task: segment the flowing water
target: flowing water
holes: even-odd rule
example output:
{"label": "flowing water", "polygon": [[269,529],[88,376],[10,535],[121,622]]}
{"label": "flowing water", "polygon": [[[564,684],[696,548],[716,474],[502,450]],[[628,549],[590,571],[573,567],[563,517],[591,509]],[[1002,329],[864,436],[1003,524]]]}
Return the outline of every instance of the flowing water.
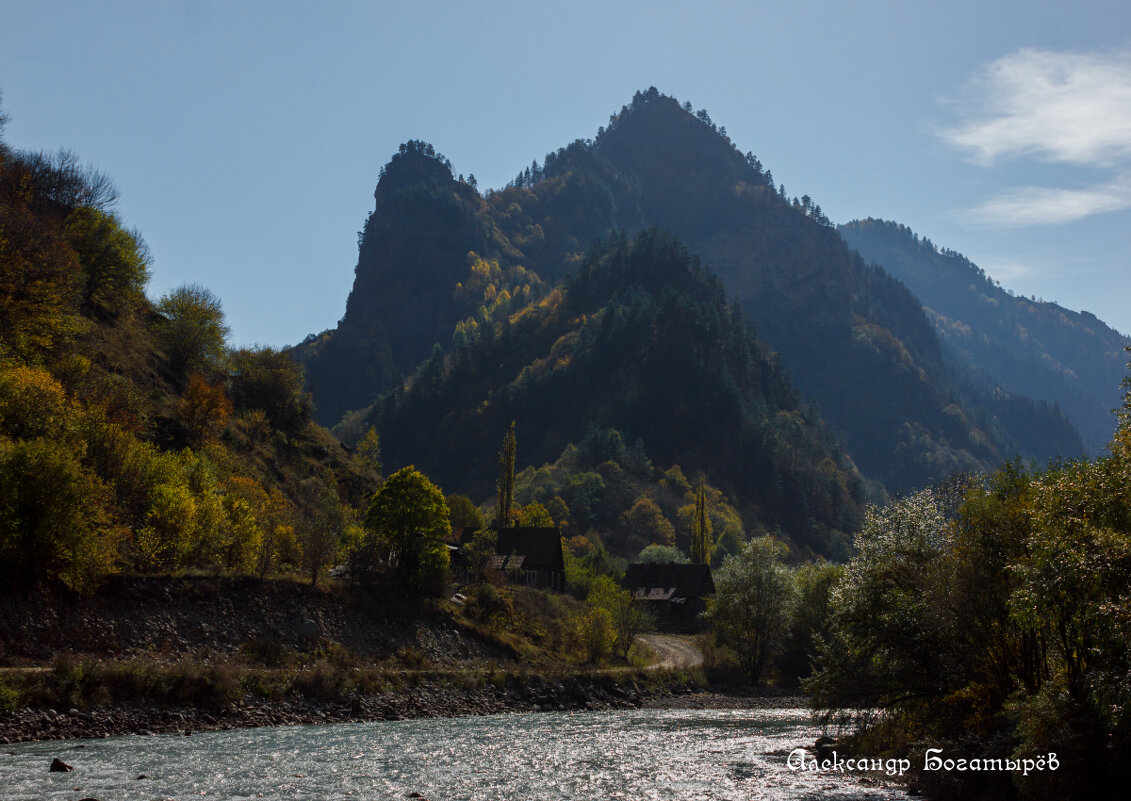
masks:
{"label": "flowing water", "polygon": [[[906,793],[895,788],[865,785],[854,775],[791,771],[786,764],[790,750],[811,745],[819,733],[803,710],[772,710],[683,710],[527,714],[253,729],[200,733],[190,737],[170,735],[36,743],[0,747],[0,799],[201,799],[405,799],[415,792],[433,801],[647,799],[688,801],[724,799],[906,799]],[[51,758],[57,756],[75,768],[71,773],[48,773]]]}

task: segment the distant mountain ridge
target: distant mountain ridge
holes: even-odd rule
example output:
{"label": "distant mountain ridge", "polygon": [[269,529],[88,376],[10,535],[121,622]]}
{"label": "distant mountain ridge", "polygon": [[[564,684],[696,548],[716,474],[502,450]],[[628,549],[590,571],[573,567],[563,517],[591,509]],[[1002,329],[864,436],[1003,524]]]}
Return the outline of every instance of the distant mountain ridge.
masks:
{"label": "distant mountain ridge", "polygon": [[868,219],[854,221],[837,228],[846,242],[869,261],[877,263],[908,286],[921,301],[952,359],[981,373],[993,386],[1059,406],[1080,431],[1090,452],[1096,453],[1110,440],[1116,421],[1113,411],[1121,402],[1120,386],[1131,340],[1087,312],[1073,312],[1054,303],[1012,295],[994,282],[979,267],[957,252],[936,247],[931,241],[894,222]]}
{"label": "distant mountain ridge", "polygon": [[[742,155],[708,116],[653,90],[636,95],[593,140],[578,141],[532,164],[508,187],[481,197],[474,188],[452,177],[450,167],[421,143],[412,143],[383,172],[376,205],[361,240],[357,279],[339,329],[310,339],[299,347],[323,421],[332,423],[344,410],[366,405],[410,375],[406,366],[466,341],[468,325],[488,335],[506,322],[503,315],[489,311],[489,293],[508,299],[507,315],[521,314],[517,291],[524,280],[523,301],[535,299],[583,263],[592,242],[617,230],[632,234],[657,225],[669,230],[718,275],[731,298],[757,326],[760,337],[779,353],[801,394],[815,402],[863,474],[894,490],[919,486],[958,470],[985,470],[1014,455],[1043,458],[1083,448],[1064,415],[1019,397],[1000,397],[957,379],[943,357],[942,347],[920,303],[904,285],[850,250],[810,198],[790,200],[752,154]],[[473,276],[477,258],[495,265],[500,279],[488,282],[477,311],[470,298],[454,303]],[[400,163],[431,158],[426,179],[394,180]]]}

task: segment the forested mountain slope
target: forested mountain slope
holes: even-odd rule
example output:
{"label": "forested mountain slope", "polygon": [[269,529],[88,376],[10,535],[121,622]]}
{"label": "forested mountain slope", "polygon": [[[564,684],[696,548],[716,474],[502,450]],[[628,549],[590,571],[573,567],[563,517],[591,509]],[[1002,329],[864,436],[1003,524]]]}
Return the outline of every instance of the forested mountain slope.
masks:
{"label": "forested mountain slope", "polygon": [[575,142],[520,175],[512,187],[487,197],[501,228],[539,274],[552,281],[578,257],[561,228],[576,228],[662,226],[673,232],[719,276],[731,295],[757,324],[762,337],[778,351],[802,393],[817,402],[862,470],[893,489],[920,484],[958,469],[981,469],[1017,453],[1041,459],[1080,451],[1079,439],[1062,415],[1021,398],[994,395],[956,379],[944,363],[938,341],[918,301],[896,280],[867,264],[841,243],[820,209],[809,197],[791,201],[752,154],[742,155],[708,117],[652,90],[637,95],[592,142]]}
{"label": "forested mountain slope", "polygon": [[309,420],[310,403],[299,367],[281,351],[269,348],[229,350],[220,300],[202,287],[182,286],[153,303],[144,295],[150,256],[138,232],[126,230],[113,210],[117,192],[106,177],[83,166],[69,153],[50,155],[13,151],[0,143],[0,584],[15,587],[54,580],[85,589],[114,571],[167,572],[187,569],[259,574],[300,570],[316,577],[338,549],[349,511],[365,502],[379,480],[373,464],[347,452],[329,433]]}
{"label": "forested mountain slope", "polygon": [[[673,99],[651,92],[639,95],[594,142],[595,151],[640,185],[640,204],[646,221],[672,230],[718,274],[733,297],[756,322],[764,339],[780,352],[799,389],[818,404],[864,473],[879,478],[892,490],[922,484],[956,470],[989,466],[1016,453],[1047,458],[1035,444],[1012,436],[987,403],[956,386],[943,363],[937,340],[916,298],[884,272],[870,267],[844,246],[812,200],[788,200],[783,185],[776,188],[753,156],[743,157],[703,111],[697,117]],[[1053,415],[1046,415],[1043,427],[1068,428]]]}
{"label": "forested mountain slope", "polygon": [[567,444],[581,442],[592,425],[619,430],[627,442],[642,440],[658,464],[678,464],[692,476],[698,471],[735,500],[739,511],[768,527],[777,526],[797,542],[824,553],[858,523],[862,489],[855,471],[817,415],[799,401],[769,348],[758,340],[743,312],[728,305],[721,285],[667,233],[651,228],[630,241],[620,234],[597,245],[556,290],[471,341],[428,360],[402,390],[384,396],[369,418],[380,432],[387,464],[413,463],[444,485],[478,496],[490,494],[496,477],[491,456],[512,419],[522,435],[524,465],[554,462]]}
{"label": "forested mountain slope", "polygon": [[957,252],[940,248],[898,223],[866,218],[838,227],[844,240],[870,262],[875,262],[908,286],[921,301],[953,360],[979,370],[993,386],[1059,406],[1081,433],[1093,454],[1109,441],[1117,420],[1113,411],[1119,404],[1125,357],[1124,349],[1131,341],[1087,312],[1073,312],[1055,303],[1017,296],[1003,289],[974,264]]}
{"label": "forested mountain slope", "polygon": [[[952,374],[930,321],[915,297],[904,285],[848,248],[811,199],[791,200],[752,154],[743,156],[707,116],[653,90],[638,94],[592,141],[577,141],[525,169],[508,188],[481,197],[472,185],[452,179],[450,168],[420,143],[411,144],[386,167],[379,185],[377,207],[367,224],[349,306],[339,329],[310,339],[297,349],[308,370],[322,420],[332,422],[346,409],[363,406],[402,380],[437,345],[441,350],[465,341],[471,328],[495,324],[529,298],[534,298],[575,269],[594,240],[619,229],[631,234],[655,225],[671,231],[720,278],[729,295],[757,325],[761,338],[779,353],[803,397],[815,402],[863,473],[894,490],[919,486],[958,470],[985,470],[1015,455],[1043,459],[1083,448],[1065,416],[1020,397],[995,395]],[[467,291],[478,262],[493,265],[494,275],[482,290]],[[402,179],[401,166],[423,164]]]}

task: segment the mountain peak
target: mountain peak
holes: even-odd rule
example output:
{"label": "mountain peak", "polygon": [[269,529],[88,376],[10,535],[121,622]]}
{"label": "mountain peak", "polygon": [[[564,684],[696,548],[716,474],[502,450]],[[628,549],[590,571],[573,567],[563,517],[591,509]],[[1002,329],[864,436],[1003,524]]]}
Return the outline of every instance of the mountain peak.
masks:
{"label": "mountain peak", "polygon": [[731,141],[724,127],[716,127],[705,108],[695,112],[689,102],[681,104],[676,98],[662,94],[654,86],[645,92],[636,92],[631,103],[610,117],[609,126],[600,130],[593,144],[598,153],[621,169],[636,174],[662,176],[661,180],[682,181],[690,178],[701,186],[730,191],[739,183],[754,185],[768,184],[768,180],[754,154],[742,155]]}
{"label": "mountain peak", "polygon": [[687,122],[698,122],[713,130],[714,127],[705,109],[694,113],[690,102],[681,103],[677,98],[661,93],[654,86],[645,91],[637,91],[628,105],[622,106],[620,111],[610,116],[609,128],[599,131],[598,140],[606,133],[610,133],[631,119],[639,120],[644,119],[653,124],[681,124]]}
{"label": "mountain peak", "polygon": [[600,130],[596,142],[601,143],[616,139],[627,132],[637,133],[642,130],[649,130],[668,136],[693,132],[700,134],[696,138],[701,142],[712,140],[726,139],[726,145],[731,144],[723,132],[714,125],[705,109],[693,113],[691,103],[686,102],[681,105],[677,98],[660,93],[654,86],[645,92],[636,91],[630,104],[622,107],[618,113],[611,115],[608,127]]}
{"label": "mountain peak", "polygon": [[431,186],[446,186],[454,181],[450,161],[436,151],[432,145],[421,140],[411,140],[400,145],[399,150],[382,169],[374,195],[379,204],[383,198],[387,198],[400,189],[417,184],[423,184]]}

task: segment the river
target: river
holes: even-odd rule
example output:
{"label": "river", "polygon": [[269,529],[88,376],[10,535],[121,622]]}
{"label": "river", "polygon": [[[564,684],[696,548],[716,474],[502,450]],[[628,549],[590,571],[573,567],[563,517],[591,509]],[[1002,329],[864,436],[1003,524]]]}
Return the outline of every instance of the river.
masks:
{"label": "river", "polygon": [[[811,745],[819,733],[802,709],[750,710],[678,710],[524,714],[234,730],[183,736],[134,736],[82,741],[56,741],[5,746],[0,751],[0,800],[97,798],[106,801],[137,799],[405,799],[415,792],[433,801],[516,801],[522,799],[585,801],[600,799],[704,801],[771,799],[904,799],[906,794],[896,788],[866,785],[850,775],[790,771],[786,759],[792,749]],[[53,756],[75,767],[72,773],[48,773]]]}

